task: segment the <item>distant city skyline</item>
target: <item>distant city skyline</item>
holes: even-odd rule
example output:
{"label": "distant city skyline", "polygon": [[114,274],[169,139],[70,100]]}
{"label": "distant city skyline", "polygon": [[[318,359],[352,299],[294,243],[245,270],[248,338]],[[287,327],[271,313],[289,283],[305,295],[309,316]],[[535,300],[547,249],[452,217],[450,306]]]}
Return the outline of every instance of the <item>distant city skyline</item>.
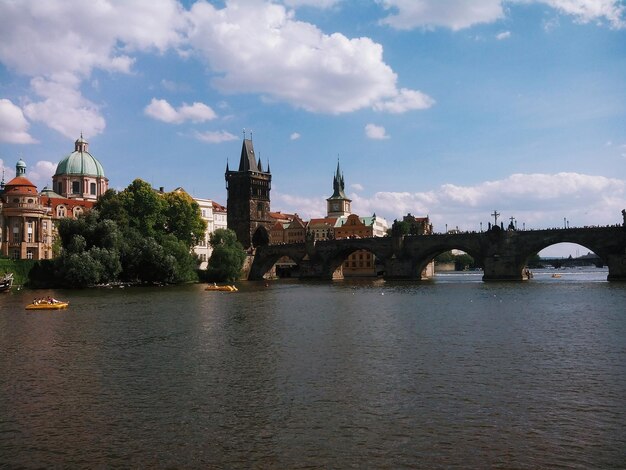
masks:
{"label": "distant city skyline", "polygon": [[[374,213],[391,221],[406,214],[429,216],[437,232],[450,228],[478,230],[494,219],[489,215],[497,209],[506,225],[510,217],[526,228],[620,224],[626,197],[626,6],[619,0],[425,0],[407,1],[289,0],[271,2],[266,0],[125,2],[112,0],[92,4],[76,0],[0,1],[0,160],[9,180],[20,157],[28,164],[27,175],[40,189],[49,185],[57,163],[70,152],[81,131],[90,144],[90,151],[101,161],[112,188],[122,189],[137,177],[168,191],[181,186],[192,195],[226,204],[224,170],[238,161],[244,129],[252,133],[257,156],[272,169],[271,210],[296,213],[305,219],[324,216],[338,159],[354,212],[365,217]],[[577,248],[562,248],[553,254],[574,254]]]}

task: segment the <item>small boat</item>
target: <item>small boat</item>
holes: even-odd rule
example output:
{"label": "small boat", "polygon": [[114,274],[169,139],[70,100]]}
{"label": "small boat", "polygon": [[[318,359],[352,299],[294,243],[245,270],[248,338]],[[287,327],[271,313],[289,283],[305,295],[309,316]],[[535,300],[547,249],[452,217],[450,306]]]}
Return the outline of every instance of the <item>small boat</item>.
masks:
{"label": "small boat", "polygon": [[48,301],[37,301],[30,304],[25,307],[26,310],[53,310],[64,309],[69,306],[69,302],[55,301],[50,302]]}
{"label": "small boat", "polygon": [[212,285],[208,285],[205,289],[205,290],[210,291],[218,291],[235,292],[239,290],[233,285],[218,285],[214,284]]}
{"label": "small boat", "polygon": [[555,278],[560,278],[563,276],[560,274],[555,273],[550,277]]}
{"label": "small boat", "polygon": [[13,273],[8,273],[6,274],[0,278],[0,292],[6,292],[10,290],[12,286],[13,280]]}

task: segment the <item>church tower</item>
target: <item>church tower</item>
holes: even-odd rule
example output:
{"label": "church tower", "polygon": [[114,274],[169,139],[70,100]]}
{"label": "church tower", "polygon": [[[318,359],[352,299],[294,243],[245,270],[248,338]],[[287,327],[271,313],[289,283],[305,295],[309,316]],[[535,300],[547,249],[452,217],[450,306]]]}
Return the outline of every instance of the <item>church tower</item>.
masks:
{"label": "church tower", "polygon": [[351,200],[346,196],[344,191],[345,187],[343,175],[340,170],[339,162],[338,161],[336,173],[333,180],[333,193],[331,197],[327,199],[327,217],[339,217],[346,216],[351,214],[351,208],[350,206]]}
{"label": "church tower", "polygon": [[252,140],[244,137],[238,171],[230,171],[227,163],[225,175],[227,194],[227,227],[235,232],[240,243],[246,248],[269,244],[269,235],[272,223],[270,216],[270,202],[271,176],[269,162],[265,172],[262,168],[261,158],[257,161],[254,151]]}

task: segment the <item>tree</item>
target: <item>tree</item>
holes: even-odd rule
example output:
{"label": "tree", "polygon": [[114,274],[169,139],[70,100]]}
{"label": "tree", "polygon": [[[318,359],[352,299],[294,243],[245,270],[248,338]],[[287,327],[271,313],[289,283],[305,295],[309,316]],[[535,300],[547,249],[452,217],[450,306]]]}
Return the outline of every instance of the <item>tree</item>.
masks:
{"label": "tree", "polygon": [[241,243],[237,241],[235,232],[229,229],[217,229],[211,236],[210,243],[213,248],[213,251],[208,263],[207,274],[208,278],[217,281],[227,281],[231,282],[239,279],[246,255]]}
{"label": "tree", "polygon": [[189,249],[198,244],[198,241],[204,238],[206,227],[206,222],[201,218],[201,214],[199,206],[188,194],[182,191],[175,191],[165,194],[164,197],[166,202],[165,217],[166,222],[165,227],[167,232],[174,235],[179,240],[185,242]]}

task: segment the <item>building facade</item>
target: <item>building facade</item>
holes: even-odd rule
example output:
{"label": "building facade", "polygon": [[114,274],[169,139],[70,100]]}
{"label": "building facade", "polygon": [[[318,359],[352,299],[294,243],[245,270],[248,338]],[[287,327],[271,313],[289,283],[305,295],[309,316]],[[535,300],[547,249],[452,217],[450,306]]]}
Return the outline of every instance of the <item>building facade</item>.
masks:
{"label": "building facade", "polygon": [[6,184],[2,183],[0,198],[1,202],[0,219],[0,251],[3,256],[15,259],[28,259],[39,260],[52,258],[53,225],[49,209],[41,203],[41,199],[36,187],[26,176],[26,164],[20,159],[16,165],[16,176]]}
{"label": "building facade", "polygon": [[225,175],[227,194],[227,207],[228,213],[227,226],[236,233],[237,238],[245,249],[270,243],[270,233],[273,223],[270,212],[271,171],[268,164],[266,170],[263,170],[260,158],[256,160],[252,140],[244,137],[238,170],[231,171],[227,163]]}

